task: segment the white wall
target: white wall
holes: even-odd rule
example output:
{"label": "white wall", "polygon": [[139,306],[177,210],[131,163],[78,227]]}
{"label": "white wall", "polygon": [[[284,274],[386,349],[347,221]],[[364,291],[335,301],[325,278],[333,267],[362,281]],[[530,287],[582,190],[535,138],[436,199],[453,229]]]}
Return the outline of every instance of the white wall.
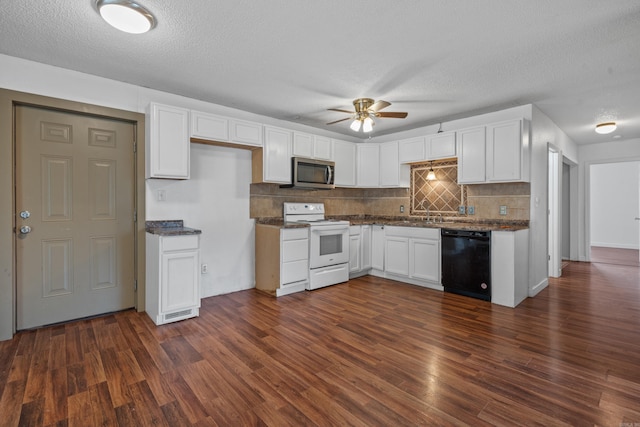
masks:
{"label": "white wall", "polygon": [[631,161],[618,163],[594,164],[590,165],[590,224],[591,246],[597,246],[632,249],[639,249],[639,222],[634,219],[639,216],[639,186],[640,162]]}
{"label": "white wall", "polygon": [[[530,287],[529,296],[534,296],[548,285],[548,148],[551,143],[559,152],[561,158],[565,156],[568,160],[578,163],[578,150],[576,144],[549,118],[534,105],[533,110],[532,130],[531,175],[530,236],[530,261],[529,265]],[[562,226],[560,222],[558,232],[562,236]],[[559,183],[560,191],[562,191],[562,183]]]}
{"label": "white wall", "polygon": [[604,142],[605,143],[584,145],[579,147],[579,152],[578,179],[579,184],[578,195],[578,221],[579,259],[582,261],[590,261],[589,257],[591,241],[590,218],[590,190],[591,182],[590,173],[591,165],[606,163],[612,163],[634,161],[640,161],[640,139],[632,139]]}

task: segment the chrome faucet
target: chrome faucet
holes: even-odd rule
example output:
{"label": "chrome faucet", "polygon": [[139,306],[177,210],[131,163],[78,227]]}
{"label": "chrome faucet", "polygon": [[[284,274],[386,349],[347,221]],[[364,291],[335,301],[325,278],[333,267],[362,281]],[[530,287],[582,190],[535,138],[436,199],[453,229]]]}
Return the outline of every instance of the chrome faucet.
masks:
{"label": "chrome faucet", "polygon": [[441,223],[443,223],[443,217],[441,213],[438,213],[439,221]]}

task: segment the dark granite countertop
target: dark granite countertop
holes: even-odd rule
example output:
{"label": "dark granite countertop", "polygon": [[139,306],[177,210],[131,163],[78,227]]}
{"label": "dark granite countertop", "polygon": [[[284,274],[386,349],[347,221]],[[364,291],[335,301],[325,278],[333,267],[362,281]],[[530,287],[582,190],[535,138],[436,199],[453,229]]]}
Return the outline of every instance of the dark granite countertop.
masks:
{"label": "dark granite countertop", "polygon": [[145,226],[147,233],[165,236],[191,235],[202,234],[201,230],[185,227],[184,228],[183,220],[155,220],[153,221],[146,221]]}
{"label": "dark granite countertop", "polygon": [[[351,225],[380,225],[431,228],[442,228],[466,230],[479,231],[515,231],[529,229],[528,221],[509,221],[479,220],[473,221],[466,219],[445,217],[441,223],[439,218],[435,221],[426,221],[422,218],[416,217],[381,217],[356,215],[358,216],[338,216],[330,217],[330,219],[349,221]],[[289,228],[304,227],[308,226],[307,224],[285,223],[281,218],[256,218],[256,224],[268,225],[283,228]]]}

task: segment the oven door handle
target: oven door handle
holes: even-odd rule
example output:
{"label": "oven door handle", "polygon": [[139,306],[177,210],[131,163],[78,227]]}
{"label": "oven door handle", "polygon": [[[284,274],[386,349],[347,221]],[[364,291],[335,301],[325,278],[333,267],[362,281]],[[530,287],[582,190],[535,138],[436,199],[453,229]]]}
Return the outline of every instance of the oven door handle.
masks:
{"label": "oven door handle", "polygon": [[331,235],[335,235],[337,231],[344,233],[349,233],[349,226],[340,225],[332,226],[326,225],[328,226],[322,226],[312,227],[311,232],[314,234],[321,236]]}

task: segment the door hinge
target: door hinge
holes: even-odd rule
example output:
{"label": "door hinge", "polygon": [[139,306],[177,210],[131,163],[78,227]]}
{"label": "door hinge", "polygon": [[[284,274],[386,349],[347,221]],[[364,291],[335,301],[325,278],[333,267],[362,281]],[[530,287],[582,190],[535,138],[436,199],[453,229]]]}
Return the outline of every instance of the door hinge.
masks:
{"label": "door hinge", "polygon": [[134,281],[134,291],[137,291],[138,289],[138,282],[136,278]]}
{"label": "door hinge", "polygon": [[133,146],[133,152],[136,153],[137,153],[137,142],[134,141]]}
{"label": "door hinge", "polygon": [[550,262],[551,258],[550,255],[548,255],[548,259]]}
{"label": "door hinge", "polygon": [[133,220],[135,224],[137,221],[137,211],[134,211],[133,214]]}

